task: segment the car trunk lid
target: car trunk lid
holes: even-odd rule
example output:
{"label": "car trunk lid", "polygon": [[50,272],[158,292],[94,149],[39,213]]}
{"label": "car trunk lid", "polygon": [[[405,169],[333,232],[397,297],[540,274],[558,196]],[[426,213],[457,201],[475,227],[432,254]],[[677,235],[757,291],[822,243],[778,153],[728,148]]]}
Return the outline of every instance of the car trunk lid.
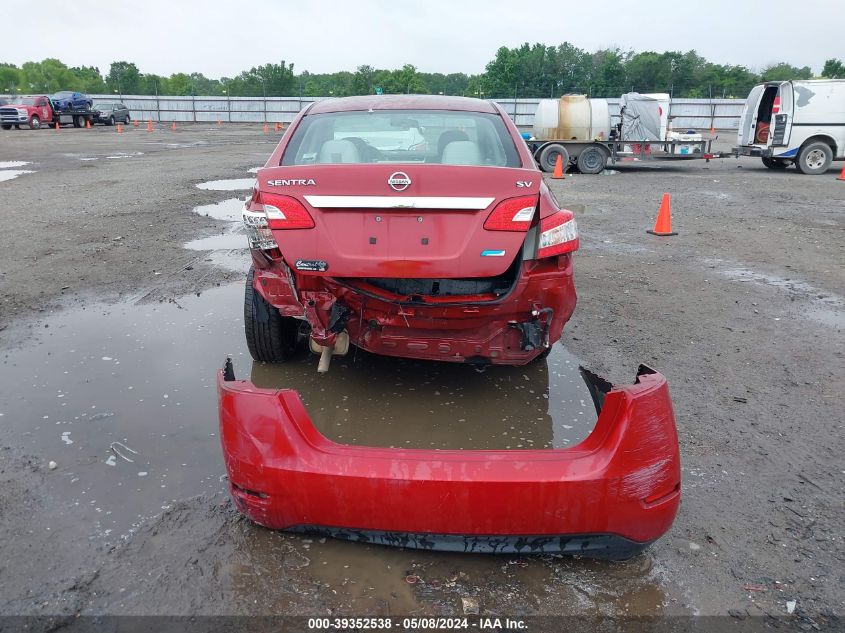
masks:
{"label": "car trunk lid", "polygon": [[299,201],[313,218],[314,228],[272,231],[283,255],[290,265],[299,271],[341,277],[360,277],[467,278],[496,276],[506,271],[520,250],[526,235],[525,230],[486,230],[483,225],[498,203],[511,198],[533,197],[535,206],[541,180],[538,172],[532,169],[424,164],[344,164],[264,168],[257,173],[260,193],[292,197]]}

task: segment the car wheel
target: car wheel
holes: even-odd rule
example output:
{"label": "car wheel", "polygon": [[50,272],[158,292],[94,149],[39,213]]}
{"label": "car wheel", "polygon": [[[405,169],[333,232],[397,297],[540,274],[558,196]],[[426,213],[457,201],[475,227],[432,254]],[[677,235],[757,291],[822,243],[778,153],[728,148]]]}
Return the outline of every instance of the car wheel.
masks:
{"label": "car wheel", "polygon": [[34,130],[39,129],[41,126],[40,118],[36,115],[32,116],[29,122],[29,127]]}
{"label": "car wheel", "polygon": [[73,126],[77,128],[85,127],[84,126],[84,117],[80,115],[77,115],[73,117]]}
{"label": "car wheel", "polygon": [[14,125],[15,129],[21,129],[19,124],[16,124]]}
{"label": "car wheel", "polygon": [[763,157],[762,161],[765,166],[770,169],[776,169],[780,170],[785,169],[788,167],[790,163],[782,159],[777,159],[769,157]]}
{"label": "car wheel", "polygon": [[299,320],[288,317],[282,317],[277,308],[267,303],[264,299],[253,287],[254,269],[250,267],[245,286],[244,315],[245,332],[248,349],[253,359],[257,361],[277,363],[285,361],[294,351],[298,342]]}
{"label": "car wheel", "polygon": [[604,170],[607,162],[607,153],[601,148],[595,145],[590,145],[583,149],[577,159],[577,164],[579,171],[583,174],[597,174]]}
{"label": "car wheel", "polygon": [[569,153],[563,145],[554,143],[544,146],[537,159],[541,170],[545,172],[552,173],[555,168],[558,156],[562,159],[563,170],[566,171],[570,160]]}
{"label": "car wheel", "polygon": [[116,125],[115,124],[115,119],[113,115],[109,117],[107,121],[107,125],[112,126]]}
{"label": "car wheel", "polygon": [[802,148],[798,156],[797,165],[798,169],[803,173],[809,175],[817,175],[826,172],[832,162],[833,154],[831,147],[826,143],[818,141],[809,144]]}
{"label": "car wheel", "polygon": [[10,125],[12,124],[2,124],[2,126],[1,126],[3,130],[10,130],[12,126]]}
{"label": "car wheel", "polygon": [[130,116],[128,115],[125,117],[124,124],[128,126],[130,123]]}

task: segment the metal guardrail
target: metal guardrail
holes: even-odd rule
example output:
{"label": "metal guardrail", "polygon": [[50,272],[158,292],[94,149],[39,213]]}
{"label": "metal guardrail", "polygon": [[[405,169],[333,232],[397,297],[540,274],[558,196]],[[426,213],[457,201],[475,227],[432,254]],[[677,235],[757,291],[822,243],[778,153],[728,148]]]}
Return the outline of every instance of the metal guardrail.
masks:
{"label": "metal guardrail", "polygon": [[[188,122],[289,123],[304,106],[329,97],[272,97],[180,96],[110,95],[91,95],[95,101],[109,102],[120,101],[129,108],[134,119],[158,122]],[[679,99],[671,100],[669,114],[673,129],[710,129],[733,130],[738,129],[740,117],[745,101],[741,99]],[[531,128],[539,99],[506,99],[497,101],[520,128]],[[611,112],[618,111],[619,99],[608,99]],[[620,118],[612,116],[615,122]]]}

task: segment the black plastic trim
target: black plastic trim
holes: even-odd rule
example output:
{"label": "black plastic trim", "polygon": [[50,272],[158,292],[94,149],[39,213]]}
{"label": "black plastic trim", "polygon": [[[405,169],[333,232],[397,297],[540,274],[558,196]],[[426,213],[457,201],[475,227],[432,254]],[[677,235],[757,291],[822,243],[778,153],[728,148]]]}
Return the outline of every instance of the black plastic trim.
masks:
{"label": "black plastic trim", "polygon": [[654,541],[639,543],[617,535],[607,534],[523,536],[515,535],[459,535],[362,530],[307,525],[292,527],[285,531],[335,538],[356,542],[414,549],[471,553],[502,554],[567,554],[607,560],[624,560],[639,554]]}

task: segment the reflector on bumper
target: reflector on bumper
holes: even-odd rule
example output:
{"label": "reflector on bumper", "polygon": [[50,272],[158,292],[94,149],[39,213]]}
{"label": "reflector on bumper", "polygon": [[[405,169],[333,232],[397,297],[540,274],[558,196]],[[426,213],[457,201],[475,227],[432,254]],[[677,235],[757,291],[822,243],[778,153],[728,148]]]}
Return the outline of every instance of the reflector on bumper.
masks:
{"label": "reflector on bumper", "polygon": [[336,444],[317,432],[296,391],[257,389],[251,382],[235,380],[229,364],[218,376],[221,440],[233,497],[239,509],[254,521],[269,528],[320,532],[340,537],[410,547],[467,551],[526,552],[562,552],[616,558],[631,557],[670,528],[680,502],[680,461],[674,418],[665,377],[641,366],[635,385],[615,387],[589,372],[583,372],[600,413],[594,431],[579,445],[565,449],[531,450],[436,450],[380,448]]}

